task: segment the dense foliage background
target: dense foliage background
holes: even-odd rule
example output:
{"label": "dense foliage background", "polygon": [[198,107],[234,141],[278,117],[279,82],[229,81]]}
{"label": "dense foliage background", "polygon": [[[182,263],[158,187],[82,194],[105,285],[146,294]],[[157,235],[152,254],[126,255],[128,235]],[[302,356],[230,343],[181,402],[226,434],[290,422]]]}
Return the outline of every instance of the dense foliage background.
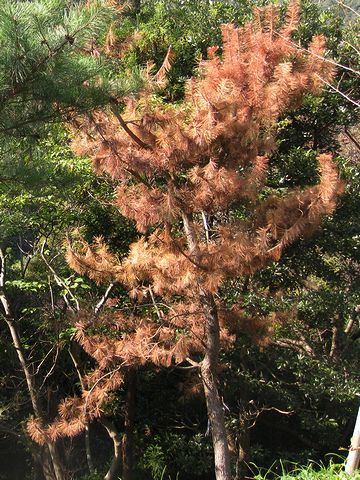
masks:
{"label": "dense foliage background", "polygon": [[[100,234],[120,257],[137,235],[133,225],[122,217],[112,204],[114,185],[108,178],[95,176],[87,159],[75,156],[69,147],[75,131],[68,130],[68,121],[76,113],[106,106],[111,96],[137,91],[147,61],[159,68],[171,44],[174,56],[168,85],[157,94],[167,101],[181,101],[185,79],[196,73],[199,57],[206,55],[206,47],[219,43],[222,22],[242,24],[251,17],[253,5],[269,3],[264,1],[147,0],[131,3],[120,11],[97,2],[87,11],[82,2],[39,0],[33,2],[5,0],[0,8],[0,159],[2,170],[0,181],[0,246],[7,256],[5,289],[46,417],[52,419],[60,399],[80,391],[78,375],[69,354],[78,306],[93,309],[107,289],[71,272],[65,260],[64,239],[76,226],[89,241]],[[224,294],[230,306],[241,295],[247,310],[267,314],[280,309],[288,312],[288,320],[276,328],[267,347],[256,347],[245,332],[238,338],[236,348],[222,356],[222,372],[224,405],[237,478],[254,475],[258,466],[268,468],[278,459],[305,464],[310,460],[327,462],[346,454],[356,415],[359,384],[360,232],[357,216],[360,209],[360,186],[358,128],[359,56],[357,38],[359,29],[358,2],[325,2],[301,1],[301,24],[295,40],[305,46],[315,32],[326,35],[329,55],[339,66],[333,84],[318,98],[307,97],[305,105],[280,120],[277,152],[271,157],[271,173],[267,188],[280,193],[295,185],[317,183],[316,153],[333,152],[346,187],[334,216],[326,219],[320,232],[296,242],[281,260],[258,274],[232,282]],[[147,367],[137,370],[136,387],[134,479],[169,478],[196,480],[213,478],[212,457],[205,406],[199,379],[192,369],[181,365],[165,370]],[[26,433],[26,422],[31,412],[28,392],[5,321],[0,326],[0,479],[44,478],[36,464],[35,448]],[[112,442],[99,421],[90,425],[90,442],[94,471],[90,476],[83,436],[60,440],[60,453],[68,478],[102,479],[112,458]],[[120,435],[124,430],[126,391],[117,390],[103,413],[113,421]],[[119,285],[113,286],[106,305],[120,310],[132,304]],[[91,360],[80,353],[84,368],[91,368]]]}

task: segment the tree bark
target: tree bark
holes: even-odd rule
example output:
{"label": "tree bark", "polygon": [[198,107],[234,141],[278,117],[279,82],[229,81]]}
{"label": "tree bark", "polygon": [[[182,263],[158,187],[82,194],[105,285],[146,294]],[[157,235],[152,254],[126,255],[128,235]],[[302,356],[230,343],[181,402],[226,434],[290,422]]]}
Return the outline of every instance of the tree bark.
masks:
{"label": "tree bark", "polygon": [[201,375],[204,388],[206,402],[212,437],[216,480],[231,480],[230,456],[225,425],[225,421],[223,403],[218,390],[218,382],[217,373],[220,344],[220,330],[216,305],[212,295],[205,292],[202,296],[206,313],[207,321],[206,326],[207,346],[205,356],[201,364]]}
{"label": "tree bark", "polygon": [[50,443],[50,441],[47,445],[47,446],[49,450],[51,459],[53,466],[56,480],[65,480],[65,476],[63,472],[62,463],[59,454],[58,450],[55,443]]}
{"label": "tree bark", "polygon": [[[34,414],[39,418],[43,420],[44,418],[37,392],[34,378],[29,369],[17,327],[12,314],[9,302],[5,293],[5,279],[6,267],[5,260],[6,256],[4,250],[0,249],[1,270],[0,273],[0,301],[3,307],[4,312],[3,317],[9,329],[13,344],[18,356],[19,362],[25,377],[28,390]],[[44,476],[47,480],[64,480],[64,476],[60,459],[55,444],[48,442],[43,453],[46,458],[44,458],[42,467]]]}
{"label": "tree bark", "polygon": [[238,449],[235,470],[235,475],[234,480],[246,480],[248,471],[248,466],[246,462],[247,457],[250,447],[250,437],[248,427],[244,425],[244,431],[239,432]]}
{"label": "tree bark", "polygon": [[31,448],[32,459],[34,466],[34,478],[37,480],[39,479],[44,480],[54,480],[54,473],[52,461],[51,457],[49,453],[48,445],[32,445]]}
{"label": "tree bark", "polygon": [[91,449],[90,436],[90,432],[89,425],[88,423],[85,427],[85,445],[87,462],[90,474],[91,472],[92,474],[95,470],[94,469],[94,465],[92,459]]}
{"label": "tree bark", "polygon": [[357,418],[354,430],[350,449],[345,468],[345,472],[351,475],[355,472],[359,465],[360,457],[360,406],[359,408]]}
{"label": "tree bark", "polygon": [[330,358],[337,359],[339,355],[339,329],[337,325],[333,325],[332,332],[332,336],[331,347],[329,355]]}
{"label": "tree bark", "polygon": [[133,480],[134,462],[134,437],[135,415],[136,389],[136,372],[134,369],[130,369],[127,373],[125,378],[126,386],[124,432],[122,440],[122,480]]}
{"label": "tree bark", "polygon": [[246,461],[250,447],[250,436],[249,432],[250,428],[250,418],[247,414],[246,408],[242,404],[239,410],[239,424],[236,432],[234,444],[234,453],[236,454],[235,473],[234,480],[245,480],[249,471],[248,466]]}
{"label": "tree bark", "polygon": [[100,421],[101,423],[107,431],[109,435],[113,442],[114,450],[114,456],[110,467],[108,471],[104,477],[104,480],[117,480],[121,465],[121,437],[116,427],[113,422],[111,422],[108,418],[104,417],[100,417]]}
{"label": "tree bark", "polygon": [[[212,294],[203,290],[199,284],[199,294],[204,308],[206,319],[205,332],[206,330],[206,350],[204,358],[201,363],[200,371],[203,385],[207,408],[208,418],[210,423],[214,454],[214,463],[216,480],[230,480],[231,476],[230,455],[225,424],[225,418],[224,414],[223,403],[218,390],[218,379],[217,375],[220,347],[220,329],[217,308],[214,298]],[[198,263],[199,259],[199,250],[197,238],[193,223],[191,217],[183,212],[182,216],[185,234],[190,252],[190,254]]]}
{"label": "tree bark", "polygon": [[[79,344],[73,340],[72,340],[69,347],[69,354],[76,370],[80,384],[82,392],[84,392],[85,388],[82,375],[83,373],[80,365],[81,361],[79,352],[80,348]],[[91,450],[90,435],[89,424],[87,423],[85,427],[85,446],[87,462],[90,474],[94,472],[94,466],[92,458]]]}

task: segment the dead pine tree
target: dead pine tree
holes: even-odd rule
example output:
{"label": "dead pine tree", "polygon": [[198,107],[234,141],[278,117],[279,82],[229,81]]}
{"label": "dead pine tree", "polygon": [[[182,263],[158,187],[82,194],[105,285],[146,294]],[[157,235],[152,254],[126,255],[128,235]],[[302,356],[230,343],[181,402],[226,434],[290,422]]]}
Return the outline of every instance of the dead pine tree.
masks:
{"label": "dead pine tree", "polygon": [[[185,100],[180,104],[162,103],[149,86],[138,98],[127,98],[125,110],[121,112],[115,98],[110,112],[98,111],[75,121],[81,125],[74,147],[80,153],[92,157],[95,170],[109,174],[118,183],[116,203],[122,214],[134,221],[141,236],[130,248],[127,258],[119,260],[98,238],[92,246],[77,238],[69,249],[68,262],[79,273],[88,275],[99,283],[114,280],[124,284],[140,304],[144,297],[152,301],[154,314],[105,314],[96,320],[111,323],[118,332],[117,338],[106,338],[101,333],[95,334],[91,317],[78,322],[78,340],[86,351],[95,358],[99,367],[87,378],[89,389],[84,398],[67,400],[67,409],[62,409],[57,426],[50,426],[53,439],[63,428],[69,434],[69,423],[79,430],[85,414],[95,418],[107,391],[120,386],[123,376],[122,369],[150,363],[167,366],[174,362],[188,361],[200,370],[212,435],[216,480],[231,480],[231,469],[222,398],[219,392],[218,366],[220,349],[231,348],[237,332],[247,328],[256,339],[265,342],[277,317],[250,318],[239,304],[227,309],[221,299],[221,287],[231,279],[248,276],[280,258],[287,245],[318,227],[322,216],[333,212],[337,195],[342,189],[330,154],[319,154],[319,183],[306,188],[289,190],[284,197],[259,195],[266,183],[269,156],[275,147],[277,121],[286,111],[300,106],[306,93],[317,94],[332,77],[332,65],[324,59],[325,40],[320,36],[314,37],[307,51],[298,48],[290,39],[298,23],[298,4],[292,1],[282,25],[276,8],[272,6],[255,10],[255,20],[241,28],[228,24],[222,27],[222,49],[209,47],[207,59],[200,63],[198,76],[187,81]],[[161,82],[169,65],[164,65],[153,80],[153,84]],[[42,435],[48,431],[34,422],[30,430]],[[86,331],[90,324],[92,335]]]}

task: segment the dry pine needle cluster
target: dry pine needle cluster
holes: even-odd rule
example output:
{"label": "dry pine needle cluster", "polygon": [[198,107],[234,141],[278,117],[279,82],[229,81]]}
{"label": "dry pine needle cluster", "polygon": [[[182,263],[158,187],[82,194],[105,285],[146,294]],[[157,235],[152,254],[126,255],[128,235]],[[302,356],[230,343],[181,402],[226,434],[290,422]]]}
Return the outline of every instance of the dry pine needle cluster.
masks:
{"label": "dry pine needle cluster", "polygon": [[[320,180],[317,185],[291,191],[284,197],[270,196],[260,201],[259,193],[266,182],[269,155],[275,149],[276,123],[283,113],[300,105],[306,93],[318,94],[323,80],[330,82],[333,74],[331,64],[318,58],[324,57],[325,41],[321,36],[314,37],[306,54],[292,42],[291,35],[298,25],[298,3],[291,1],[284,24],[280,25],[276,7],[256,9],[254,21],[240,28],[228,23],[222,27],[222,50],[211,46],[206,60],[201,61],[198,76],[187,81],[185,99],[181,104],[171,105],[158,101],[149,87],[137,98],[127,98],[125,111],[120,114],[116,101],[110,111],[94,112],[76,120],[81,126],[73,146],[77,153],[91,157],[96,171],[108,173],[118,183],[116,203],[123,215],[133,220],[142,236],[131,245],[127,258],[120,260],[98,239],[91,245],[77,237],[69,247],[68,262],[73,269],[99,283],[118,281],[127,287],[131,296],[140,304],[145,299],[152,299],[156,314],[128,315],[108,311],[94,319],[93,315],[83,313],[77,324],[77,340],[98,367],[83,380],[86,388],[81,397],[68,398],[60,405],[58,418],[47,428],[33,418],[28,425],[33,440],[44,442],[61,436],[78,434],[90,420],[101,415],[101,407],[122,383],[124,369],[149,363],[166,366],[184,361],[191,355],[204,352],[206,342],[205,315],[202,298],[209,294],[214,296],[220,324],[220,342],[227,349],[233,344],[237,331],[247,332],[261,345],[265,344],[276,322],[282,321],[281,314],[254,318],[246,314],[240,304],[227,309],[221,301],[218,289],[229,279],[252,274],[270,262],[278,260],[287,245],[318,226],[322,216],[333,213],[336,198],[342,187],[330,154],[318,156]],[[98,325],[108,325],[114,335],[110,336],[96,331]],[[166,306],[161,308],[155,303],[160,297]],[[169,54],[164,70],[168,70],[171,59]],[[246,212],[236,216],[235,211]]]}

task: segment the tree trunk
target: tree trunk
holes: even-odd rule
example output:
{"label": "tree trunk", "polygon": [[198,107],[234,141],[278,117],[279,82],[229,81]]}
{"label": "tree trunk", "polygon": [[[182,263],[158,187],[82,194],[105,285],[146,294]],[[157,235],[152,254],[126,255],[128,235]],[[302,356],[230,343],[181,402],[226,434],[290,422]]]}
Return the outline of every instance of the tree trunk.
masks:
{"label": "tree trunk", "polygon": [[54,480],[54,473],[52,460],[50,455],[49,450],[47,445],[39,445],[32,443],[30,448],[34,465],[34,478],[37,480],[39,479],[44,480]]}
{"label": "tree trunk", "polygon": [[211,429],[214,454],[215,472],[216,480],[231,480],[230,456],[225,425],[225,421],[223,403],[218,390],[218,385],[217,373],[220,344],[220,331],[216,305],[212,295],[205,292],[202,296],[206,312],[207,320],[206,326],[207,342],[206,354],[201,364],[201,375],[203,383],[207,408]]}
{"label": "tree trunk", "polygon": [[[76,341],[72,340],[69,347],[69,354],[73,363],[78,376],[81,387],[82,392],[86,391],[85,390],[85,386],[83,380],[83,370],[81,367],[80,350],[80,346]],[[92,458],[90,438],[90,432],[89,425],[88,422],[85,426],[85,446],[87,462],[90,474],[95,471],[93,462]]]}
{"label": "tree trunk", "polygon": [[246,417],[245,409],[242,409],[239,414],[240,425],[237,434],[236,444],[235,451],[237,455],[235,469],[235,475],[234,480],[243,480],[247,477],[248,470],[247,461],[246,463],[248,453],[250,448],[249,421]]}
{"label": "tree trunk", "polygon": [[330,350],[329,357],[334,359],[335,360],[339,359],[340,349],[340,335],[342,324],[339,314],[336,314],[333,321],[331,349]]}
{"label": "tree trunk", "polygon": [[[28,368],[20,338],[20,337],[14,322],[12,318],[4,318],[7,324],[24,374],[26,379],[27,386],[34,413],[38,418],[43,419],[43,416],[37,394],[34,380]],[[43,460],[43,464],[42,464],[44,476],[47,480],[64,480],[64,477],[61,462],[55,444],[48,442],[42,454]],[[0,298],[4,306],[2,294],[0,295]]]}
{"label": "tree trunk", "polygon": [[345,472],[351,475],[355,472],[359,465],[360,457],[360,406],[359,408],[357,418],[352,439],[351,441],[351,445],[350,449],[345,468]]}
{"label": "tree trunk", "polygon": [[[220,329],[217,308],[213,295],[205,291],[199,285],[199,292],[204,308],[206,319],[206,350],[204,358],[201,363],[201,374],[204,390],[207,408],[208,418],[210,423],[214,454],[215,475],[217,480],[231,480],[230,455],[225,424],[223,404],[219,394],[217,373],[220,347]],[[191,217],[183,212],[182,216],[185,234],[190,252],[194,259],[198,261],[199,255],[199,251],[196,233],[192,221]]]}
{"label": "tree trunk", "polygon": [[117,480],[121,465],[121,437],[116,427],[113,422],[108,419],[104,417],[100,417],[100,421],[107,431],[113,442],[114,450],[114,456],[110,467],[103,480]]}
{"label": "tree trunk", "polygon": [[[5,259],[5,252],[0,248],[1,271],[0,274],[0,301],[4,310],[3,318],[8,326],[14,347],[17,353],[18,358],[25,377],[28,390],[34,414],[39,418],[43,420],[43,415],[35,384],[34,378],[29,369],[17,327],[12,314],[9,302],[5,293],[5,274],[6,270]],[[48,442],[43,452],[44,457],[43,466],[44,477],[48,480],[64,480],[64,476],[60,459],[55,444]]]}
{"label": "tree trunk", "polygon": [[135,415],[136,389],[136,372],[134,369],[130,369],[127,373],[125,378],[126,386],[125,411],[124,432],[122,440],[122,480],[133,480],[134,462],[134,437]]}
{"label": "tree trunk", "polygon": [[91,448],[90,437],[90,433],[89,424],[86,424],[85,429],[85,445],[87,462],[90,474],[91,473],[93,473],[95,471],[92,459]]}
{"label": "tree trunk", "polygon": [[62,463],[59,454],[58,450],[55,443],[48,443],[47,446],[50,453],[50,455],[54,470],[56,480],[65,480],[65,476],[63,472]]}

